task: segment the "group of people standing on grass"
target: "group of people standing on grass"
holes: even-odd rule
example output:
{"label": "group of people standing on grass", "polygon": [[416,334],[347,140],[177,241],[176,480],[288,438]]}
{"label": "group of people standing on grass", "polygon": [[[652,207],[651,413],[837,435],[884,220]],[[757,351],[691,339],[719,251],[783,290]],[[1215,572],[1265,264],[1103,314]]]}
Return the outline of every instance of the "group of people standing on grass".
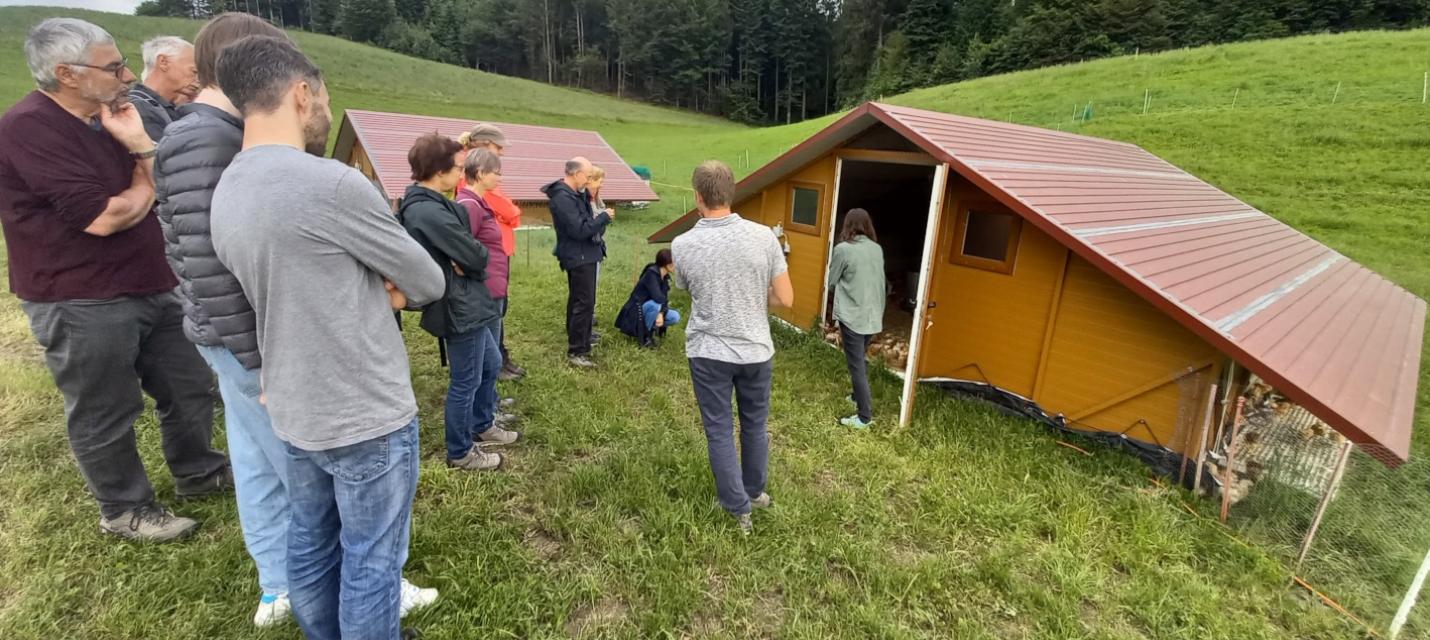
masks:
{"label": "group of people standing on grass", "polygon": [[[401,637],[400,618],[439,595],[403,580],[419,466],[418,417],[406,347],[393,311],[421,311],[421,326],[445,344],[451,378],[444,412],[447,467],[464,471],[499,468],[502,458],[482,447],[516,443],[520,437],[496,392],[496,379],[524,376],[504,346],[510,263],[520,211],[501,192],[502,132],[482,124],[458,139],[423,135],[408,152],[413,182],[395,213],[367,176],[322,155],[333,120],[321,71],[279,29],[250,14],[225,13],[205,23],[192,45],[168,36],[144,43],[145,75],[139,85],[111,36],[98,26],[69,17],[45,20],[30,31],[24,48],[37,89],[0,116],[0,218],[7,244],[10,280],[64,400],[68,439],[87,485],[100,507],[100,531],[128,539],[162,542],[183,538],[199,525],[159,504],[140,459],[133,428],[147,394],[154,399],[165,456],[181,501],[236,492],[240,525],[263,592],[253,622],[266,627],[292,616],[312,639]],[[720,503],[749,533],[752,509],[771,505],[766,489],[772,350],[768,307],[794,304],[785,258],[771,230],[730,211],[735,182],[729,167],[713,161],[698,166],[691,181],[702,219],[644,270],[616,325],[645,344],[681,319],[669,305],[670,279],[692,294],[686,348]],[[614,211],[599,201],[600,171],[583,158],[572,158],[563,177],[546,186],[558,242],[554,253],[568,280],[567,357],[572,366],[591,369],[596,281]],[[228,456],[212,447],[214,379],[224,404]],[[732,393],[741,420],[739,452],[733,438]]]}

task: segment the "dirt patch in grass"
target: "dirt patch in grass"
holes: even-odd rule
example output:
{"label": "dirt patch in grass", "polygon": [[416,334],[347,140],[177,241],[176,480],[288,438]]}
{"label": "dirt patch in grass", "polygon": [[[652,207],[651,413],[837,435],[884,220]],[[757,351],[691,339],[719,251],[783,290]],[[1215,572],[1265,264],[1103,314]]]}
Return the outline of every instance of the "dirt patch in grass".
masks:
{"label": "dirt patch in grass", "polygon": [[537,558],[546,561],[553,560],[561,555],[562,545],[558,540],[547,531],[540,529],[528,529],[523,538],[523,545],[534,553]]}
{"label": "dirt patch in grass", "polygon": [[618,599],[607,597],[595,603],[581,606],[571,615],[564,628],[566,635],[572,638],[580,638],[589,637],[599,630],[618,627],[627,621],[630,611],[628,605]]}

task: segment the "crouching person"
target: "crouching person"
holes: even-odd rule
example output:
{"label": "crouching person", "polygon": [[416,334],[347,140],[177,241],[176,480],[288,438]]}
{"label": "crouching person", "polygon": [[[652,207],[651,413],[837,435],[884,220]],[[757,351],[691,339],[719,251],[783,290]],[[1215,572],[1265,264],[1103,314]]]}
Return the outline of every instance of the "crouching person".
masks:
{"label": "crouching person", "polygon": [[671,250],[663,249],[657,253],[655,262],[646,265],[627,301],[618,314],[615,325],[623,333],[636,339],[642,347],[655,347],[654,337],[664,337],[668,328],[679,323],[681,317],[679,312],[669,307],[670,278],[674,268]]}

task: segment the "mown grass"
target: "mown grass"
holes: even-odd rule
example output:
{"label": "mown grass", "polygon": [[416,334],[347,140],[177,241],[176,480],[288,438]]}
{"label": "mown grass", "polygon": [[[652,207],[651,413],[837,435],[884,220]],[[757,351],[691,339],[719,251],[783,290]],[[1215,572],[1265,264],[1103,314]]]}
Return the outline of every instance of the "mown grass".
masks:
{"label": "mown grass", "polygon": [[[432,340],[407,323],[423,425],[424,459],[408,574],[443,591],[442,602],[410,620],[430,637],[1353,638],[1360,628],[1288,586],[1289,573],[1268,551],[1235,542],[1178,504],[1183,495],[1152,483],[1142,465],[1117,452],[1093,448],[1089,457],[1057,445],[1057,436],[983,406],[924,390],[911,429],[858,434],[836,427],[846,383],[840,354],[807,336],[779,329],[773,414],[772,509],[757,516],[757,535],[742,539],[715,504],[678,335],[655,353],[639,351],[608,328],[598,373],[578,373],[561,365],[564,282],[549,255],[550,231],[524,232],[514,266],[511,341],[532,376],[504,389],[519,399],[528,438],[501,474],[459,475],[442,468],[440,409],[446,382]],[[1308,38],[1147,56],[1011,75],[889,98],[892,102],[1067,128],[1072,104],[1094,100],[1096,116],[1080,130],[1139,143],[1314,235],[1420,294],[1430,292],[1424,242],[1425,116],[1417,102],[1385,91],[1430,50],[1420,32]],[[205,523],[199,538],[180,545],[135,547],[95,535],[95,513],[64,442],[61,406],[13,297],[0,304],[0,631],[4,637],[168,638],[295,637],[293,626],[257,635],[249,626],[255,583],[230,500],[182,506]],[[754,168],[829,121],[754,130],[698,116],[426,63],[328,38],[299,35],[331,81],[337,106],[598,128],[631,163],[653,167],[658,182],[680,185],[694,163],[711,156],[734,163],[748,151]],[[646,212],[624,211],[610,235],[598,310],[606,326],[652,249],[642,239],[679,212],[682,190],[659,185],[664,201]],[[18,52],[24,31],[50,10],[6,9],[0,13],[0,104],[10,104],[30,88]],[[197,24],[65,11],[94,19],[113,31],[133,58],[140,38],[163,31],[191,35]],[[173,495],[150,416],[137,429],[160,496]],[[1342,575],[1342,599],[1383,609],[1385,585]],[[882,374],[874,382],[877,413],[887,421],[896,413],[898,381]],[[1332,70],[1348,77],[1336,104],[1307,98]],[[1405,468],[1410,503],[1430,486],[1423,463]],[[1166,91],[1142,117],[1142,84]],[[1220,102],[1239,84],[1244,84],[1234,112]],[[1422,613],[1410,632],[1430,630]],[[1373,497],[1377,486],[1351,488]]]}

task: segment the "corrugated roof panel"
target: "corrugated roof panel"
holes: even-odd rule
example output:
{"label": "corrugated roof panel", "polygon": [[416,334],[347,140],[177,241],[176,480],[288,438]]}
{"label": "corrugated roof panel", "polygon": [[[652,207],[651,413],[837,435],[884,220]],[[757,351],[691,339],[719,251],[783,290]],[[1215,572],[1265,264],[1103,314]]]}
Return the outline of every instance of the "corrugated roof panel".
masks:
{"label": "corrugated roof panel", "polygon": [[[654,192],[595,131],[492,122],[500,127],[508,142],[503,154],[503,190],[514,200],[521,202],[544,202],[546,198],[539,188],[563,177],[565,160],[577,156],[584,156],[607,171],[602,190],[603,199],[611,202],[654,201],[659,199]],[[368,155],[389,198],[399,198],[411,182],[407,153],[418,136],[435,132],[455,138],[475,125],[478,121],[347,109],[344,115]]]}
{"label": "corrugated roof panel", "polygon": [[[885,124],[996,197],[1049,234],[1262,377],[1388,465],[1408,458],[1426,310],[1424,301],[1303,234],[1134,145],[1073,134],[869,102],[740,182],[736,199],[743,199],[877,123]],[[665,241],[695,221],[689,213],[651,237]]]}

